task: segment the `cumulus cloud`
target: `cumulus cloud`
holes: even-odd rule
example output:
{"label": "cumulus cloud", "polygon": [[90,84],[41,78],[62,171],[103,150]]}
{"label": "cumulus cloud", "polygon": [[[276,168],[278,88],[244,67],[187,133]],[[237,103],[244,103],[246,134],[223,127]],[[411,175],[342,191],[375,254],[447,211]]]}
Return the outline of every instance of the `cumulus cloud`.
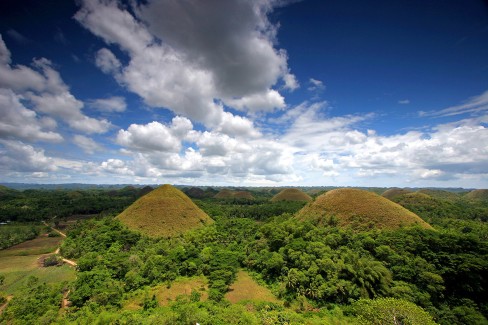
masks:
{"label": "cumulus cloud", "polygon": [[[109,121],[103,119],[99,120],[88,116],[82,113],[83,103],[71,94],[68,87],[63,81],[59,73],[52,68],[52,63],[48,60],[44,58],[33,60],[32,68],[21,65],[11,67],[11,56],[9,51],[0,35],[0,67],[0,87],[8,89],[18,97],[29,101],[35,111],[41,113],[48,115],[52,118],[61,119],[74,129],[80,131],[88,133],[102,133],[107,132],[111,125]],[[25,110],[22,110],[23,115],[29,112]]]}
{"label": "cumulus cloud", "polygon": [[236,99],[231,99],[226,101],[226,105],[227,104],[233,107],[242,111],[247,111],[251,112],[264,111],[262,112],[273,111],[276,107],[281,109],[285,107],[285,100],[283,96],[278,92],[274,90],[270,90],[265,93],[259,93],[251,95]]}
{"label": "cumulus cloud", "polygon": [[[264,139],[261,134],[241,136],[229,136],[230,131],[196,131],[189,119],[182,117],[175,117],[170,124],[166,125],[158,122],[152,122],[145,125],[132,125],[126,130],[120,130],[117,137],[117,143],[123,147],[122,152],[133,158],[124,164],[138,177],[204,177],[209,178],[223,176],[227,179],[235,179],[258,176],[263,179],[274,178],[292,173],[292,160],[291,153],[283,146],[275,142]],[[242,131],[250,130],[245,123],[241,125],[234,125],[233,127]]]}
{"label": "cumulus cloud", "polygon": [[102,171],[107,172],[112,174],[125,175],[130,175],[130,176],[134,175],[134,172],[127,166],[125,162],[119,159],[109,159],[106,161],[102,162],[100,167]]}
{"label": "cumulus cloud", "polygon": [[0,140],[0,144],[4,148],[0,147],[0,169],[6,171],[29,172],[50,172],[58,170],[52,158],[46,156],[43,149],[37,149],[32,146],[19,141],[11,140]]}
{"label": "cumulus cloud", "polygon": [[89,154],[93,154],[97,151],[101,151],[104,148],[92,139],[83,135],[74,135],[73,138],[73,143],[79,147],[85,152]]}
{"label": "cumulus cloud", "polygon": [[285,88],[294,89],[298,87],[298,83],[288,68],[286,51],[274,48],[276,27],[268,21],[267,14],[273,9],[274,1],[220,1],[202,4],[198,1],[150,1],[132,8],[136,15],[132,14],[117,1],[84,0],[81,8],[74,17],[81,24],[109,44],[115,44],[129,55],[129,63],[124,67],[109,49],[101,49],[97,54],[97,64],[105,73],[112,73],[118,82],[143,98],[148,106],[167,108],[196,122],[202,123],[208,128],[224,132],[233,132],[236,125],[253,124],[245,117],[235,116],[225,111],[221,102],[247,112],[263,111],[267,112],[285,107],[284,98],[273,87],[281,78],[285,84]]}
{"label": "cumulus cloud", "polygon": [[162,124],[158,122],[152,122],[145,125],[131,124],[127,130],[120,130],[117,136],[117,143],[129,149],[141,152],[150,152],[154,151],[159,152],[179,152],[181,148],[181,141],[193,127],[192,123],[188,119],[181,117],[176,117],[172,119],[172,124],[168,126]]}
{"label": "cumulus cloud", "polygon": [[286,51],[274,49],[276,26],[272,25],[267,18],[267,14],[273,9],[273,1],[264,0],[254,1],[215,1],[211,3],[202,3],[196,0],[178,1],[150,0],[148,4],[138,7],[138,17],[148,24],[150,32],[176,50],[184,54],[187,60],[212,73],[218,93],[222,96],[227,97],[246,96],[265,90],[276,83],[278,79],[288,74]]}
{"label": "cumulus cloud", "polygon": [[47,118],[39,118],[35,111],[26,108],[20,101],[21,98],[15,94],[12,90],[0,88],[0,114],[2,117],[0,121],[0,138],[9,139],[13,138],[31,141],[42,141],[57,142],[62,141],[63,137],[59,134],[48,130],[56,127],[56,123],[54,120]]}
{"label": "cumulus cloud", "polygon": [[117,74],[122,64],[120,62],[114,54],[110,50],[106,48],[102,48],[96,53],[95,62],[96,66],[101,69],[104,73],[111,74]]}
{"label": "cumulus cloud", "polygon": [[285,84],[285,88],[290,90],[291,91],[292,91],[300,87],[300,85],[295,76],[296,75],[290,74],[292,73],[288,73],[284,75],[283,78]]}
{"label": "cumulus cloud", "polygon": [[89,105],[94,108],[104,112],[124,112],[127,107],[127,105],[125,101],[125,98],[119,96],[115,96],[113,97],[101,99],[97,99],[89,102]]}
{"label": "cumulus cloud", "polygon": [[373,130],[362,130],[361,124],[375,117],[371,114],[330,117],[323,113],[326,103],[304,104],[291,109],[272,121],[288,128],[277,141],[293,153],[292,169],[309,178],[315,170],[322,173],[318,178],[338,177],[353,183],[359,182],[356,177],[369,179],[379,177],[394,179],[398,180],[398,175],[402,175],[404,181],[418,182],[423,180],[441,182],[454,179],[466,179],[475,174],[480,176],[488,175],[487,159],[488,155],[488,141],[487,116],[466,119],[446,124],[437,125],[426,131],[410,131],[402,134],[382,135]]}
{"label": "cumulus cloud", "polygon": [[104,119],[100,120],[86,116],[81,111],[84,105],[81,101],[77,100],[71,93],[64,91],[60,93],[52,94],[44,93],[40,95],[29,93],[27,96],[35,106],[38,111],[57,117],[63,120],[71,127],[76,130],[88,133],[88,134],[97,133],[106,133],[111,126],[111,123]]}

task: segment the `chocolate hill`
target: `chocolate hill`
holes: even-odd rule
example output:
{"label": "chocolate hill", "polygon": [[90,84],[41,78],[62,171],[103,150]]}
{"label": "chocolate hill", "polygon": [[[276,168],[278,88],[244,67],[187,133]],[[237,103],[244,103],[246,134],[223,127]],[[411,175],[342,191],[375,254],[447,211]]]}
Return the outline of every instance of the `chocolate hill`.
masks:
{"label": "chocolate hill", "polygon": [[151,237],[172,237],[180,234],[192,229],[200,227],[213,222],[210,217],[193,203],[189,197],[179,190],[170,185],[163,185],[140,198],[120,214],[116,217],[123,223],[133,230],[139,231]]}
{"label": "chocolate hill", "polygon": [[332,223],[340,227],[350,227],[361,230],[373,228],[384,229],[395,229],[405,226],[410,226],[417,225],[430,230],[432,227],[418,216],[412,212],[397,204],[385,198],[374,193],[362,190],[356,189],[343,188],[329,191],[317,197],[315,201],[308,204],[297,213],[297,218],[304,220],[315,220],[322,224]]}
{"label": "chocolate hill", "polygon": [[313,200],[312,197],[302,191],[298,189],[293,188],[289,188],[283,190],[274,196],[271,200],[272,202],[283,201],[304,201],[309,202]]}

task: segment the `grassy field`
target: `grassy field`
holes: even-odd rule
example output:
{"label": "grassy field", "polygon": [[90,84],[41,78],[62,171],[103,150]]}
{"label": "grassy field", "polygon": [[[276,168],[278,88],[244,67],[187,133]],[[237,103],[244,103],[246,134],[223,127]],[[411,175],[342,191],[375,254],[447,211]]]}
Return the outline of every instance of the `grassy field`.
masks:
{"label": "grassy field", "polygon": [[336,218],[335,222],[340,226],[345,227],[351,227],[359,230],[372,228],[385,229],[395,229],[404,226],[418,225],[427,229],[433,228],[418,216],[404,207],[374,193],[357,189],[344,188],[330,191],[320,196],[312,203],[307,204],[303,209],[298,212],[297,217],[302,220],[313,220],[317,219],[322,223],[327,223],[332,217]]}
{"label": "grassy field", "polygon": [[54,252],[59,245],[63,238],[61,237],[53,237],[41,236],[31,240],[29,240],[6,249],[0,251],[0,264],[3,257],[12,256],[18,256],[37,255],[50,253]]}
{"label": "grassy field", "polygon": [[237,279],[231,286],[229,291],[224,297],[232,303],[237,303],[243,301],[249,300],[258,301],[264,301],[268,302],[279,303],[280,301],[272,294],[270,290],[260,285],[253,279],[250,276],[246,271],[240,270],[237,275]]}
{"label": "grassy field", "polygon": [[210,217],[193,203],[189,197],[179,190],[170,185],[163,185],[137,200],[117,217],[123,223],[127,225],[130,229],[141,232],[152,237],[170,237],[178,235],[190,229],[196,228],[214,222]]}
{"label": "grassy field", "polygon": [[0,251],[0,273],[5,275],[4,285],[0,286],[0,290],[6,293],[15,295],[22,286],[24,286],[28,278],[32,276],[38,277],[40,282],[52,283],[66,281],[70,281],[75,279],[75,269],[65,265],[57,267],[41,267],[39,264],[39,258],[44,254],[54,252],[62,239],[61,237],[52,237],[42,236],[25,242]]}
{"label": "grassy field", "polygon": [[148,292],[140,292],[130,299],[124,304],[124,309],[133,310],[142,309],[141,305],[146,295],[151,299],[154,294],[160,306],[166,306],[172,301],[176,300],[177,297],[183,295],[190,296],[193,290],[201,294],[200,301],[204,301],[208,299],[208,281],[203,275],[198,277],[184,278],[180,278],[174,281],[169,288],[165,285],[160,285],[150,288]]}
{"label": "grassy field", "polygon": [[313,200],[312,197],[300,190],[299,189],[289,188],[290,189],[285,189],[276,195],[271,199],[272,202],[281,201],[304,201],[309,202]]}

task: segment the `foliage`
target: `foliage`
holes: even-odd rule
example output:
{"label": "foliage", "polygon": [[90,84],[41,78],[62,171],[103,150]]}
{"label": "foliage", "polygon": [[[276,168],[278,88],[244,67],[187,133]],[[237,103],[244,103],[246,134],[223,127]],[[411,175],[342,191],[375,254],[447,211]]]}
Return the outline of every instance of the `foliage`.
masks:
{"label": "foliage", "polygon": [[126,207],[132,203],[142,194],[148,190],[132,188],[125,188],[118,190],[95,189],[85,190],[40,190],[11,191],[9,195],[0,195],[0,222],[14,221],[23,222],[29,222],[45,220],[55,218],[62,218],[74,215],[89,215],[102,214],[107,215],[121,212]]}
{"label": "foliage", "polygon": [[0,323],[27,324],[48,324],[54,321],[58,315],[59,305],[62,298],[62,291],[64,284],[48,285],[44,283],[40,283],[37,277],[29,277],[26,287],[24,287],[21,294],[15,296],[9,303],[8,307],[0,317]]}
{"label": "foliage", "polygon": [[411,302],[399,299],[387,298],[381,298],[373,300],[362,299],[355,303],[353,306],[354,313],[359,316],[359,322],[363,324],[375,324],[379,325],[384,324],[398,324],[421,325],[435,325],[431,315]]}
{"label": "foliage", "polygon": [[0,250],[24,242],[24,241],[36,238],[39,234],[40,230],[39,226],[35,224],[10,224],[6,225],[0,225]]}
{"label": "foliage", "polygon": [[54,255],[50,255],[43,259],[43,265],[44,267],[57,266],[62,264],[62,260],[57,256],[53,254]]}

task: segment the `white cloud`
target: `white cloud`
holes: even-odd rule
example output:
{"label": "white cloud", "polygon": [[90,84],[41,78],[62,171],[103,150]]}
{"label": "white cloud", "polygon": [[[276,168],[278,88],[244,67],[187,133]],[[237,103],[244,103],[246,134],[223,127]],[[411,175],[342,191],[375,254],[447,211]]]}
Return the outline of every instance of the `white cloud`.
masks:
{"label": "white cloud", "polygon": [[0,147],[0,170],[6,171],[29,172],[49,172],[57,170],[52,158],[45,156],[44,150],[35,148],[20,141],[8,140],[0,140],[0,144],[4,148]]}
{"label": "white cloud", "polygon": [[[53,69],[50,61],[44,58],[33,60],[32,68],[20,65],[10,67],[11,60],[10,53],[0,36],[0,63],[0,85],[1,88],[9,89],[19,98],[29,101],[35,111],[51,116],[50,124],[54,125],[52,118],[60,119],[76,130],[88,133],[102,133],[107,132],[111,125],[107,120],[98,120],[82,113],[83,103],[73,96],[57,71]],[[28,111],[24,110],[24,114]]]}
{"label": "white cloud", "polygon": [[310,78],[309,81],[310,85],[308,88],[309,91],[320,91],[326,88],[322,81],[318,80],[319,79]]}
{"label": "white cloud", "polygon": [[101,69],[104,73],[111,74],[117,74],[119,71],[122,65],[121,63],[116,57],[110,50],[106,48],[102,48],[96,53],[95,62],[96,66]]}
{"label": "white cloud", "polygon": [[102,162],[100,166],[103,172],[104,171],[112,174],[129,175],[131,176],[135,174],[134,173],[126,164],[125,162],[119,159],[109,159],[106,161]]}
{"label": "white cloud", "polygon": [[260,132],[255,129],[253,123],[248,119],[244,117],[233,115],[227,112],[223,112],[222,120],[218,127],[215,128],[215,131],[237,137],[252,138],[260,136]]}
{"label": "white cloud", "polygon": [[66,91],[56,94],[43,93],[39,95],[31,93],[27,95],[31,102],[35,104],[36,109],[41,112],[53,116],[57,117],[63,120],[71,127],[76,130],[90,134],[95,133],[106,133],[112,124],[105,119],[100,120],[86,116],[80,111],[84,106],[82,102],[78,100],[70,93]]}
{"label": "white cloud", "polygon": [[3,65],[7,65],[11,63],[11,54],[2,38],[1,33],[0,35],[0,64]]}
{"label": "white cloud", "polygon": [[101,99],[97,99],[89,102],[90,106],[104,112],[124,112],[127,107],[127,105],[125,101],[125,98],[119,96],[115,96],[113,97]]}
{"label": "white cloud", "polygon": [[273,1],[262,0],[256,1],[217,1],[210,3],[202,3],[196,0],[190,0],[185,2],[152,0],[138,8],[138,16],[147,23],[151,32],[157,37],[177,51],[184,54],[188,63],[195,64],[212,73],[218,93],[225,97],[240,97],[263,91],[275,84],[280,77],[288,74],[287,61],[286,51],[274,49],[276,27],[268,21],[267,15],[273,8]]}
{"label": "white cloud", "polygon": [[404,100],[400,100],[399,99],[398,104],[407,105],[405,104],[410,104],[410,100],[408,99],[402,99]]}
{"label": "white cloud", "polygon": [[35,112],[24,107],[20,100],[21,98],[15,94],[12,90],[0,88],[0,114],[2,117],[0,121],[0,138],[13,138],[31,141],[44,141],[57,142],[62,141],[63,137],[59,134],[45,129],[52,129],[56,127],[56,122],[48,118],[39,118]]}
{"label": "white cloud", "polygon": [[463,104],[449,107],[441,110],[435,111],[423,111],[419,112],[419,116],[433,116],[438,117],[447,116],[451,116],[470,113],[482,113],[488,110],[488,90],[481,94],[470,98]]}
{"label": "white cloud", "polygon": [[285,103],[285,99],[277,91],[273,90],[269,90],[265,93],[258,93],[243,97],[242,98],[226,100],[225,103],[233,107],[242,111],[257,112],[257,111],[270,112],[277,108],[282,109],[286,106]]}
{"label": "white cloud", "polygon": [[[298,83],[287,67],[287,57],[285,51],[274,48],[276,27],[267,20],[267,15],[272,9],[275,2],[265,1],[252,2],[240,1],[221,1],[204,5],[197,1],[190,1],[187,5],[177,2],[150,1],[146,4],[133,8],[137,19],[116,0],[99,1],[87,0],[82,2],[82,7],[75,17],[82,25],[109,44],[116,44],[129,55],[129,63],[124,67],[107,48],[100,50],[97,55],[97,65],[105,72],[111,72],[120,84],[142,97],[148,106],[167,108],[194,121],[221,132],[234,132],[237,125],[254,128],[252,122],[245,117],[230,115],[220,103],[232,103],[239,109],[252,112],[261,111],[268,112],[285,106],[283,96],[271,88],[281,78],[289,89],[297,88]],[[257,134],[256,130],[245,132]]]}
{"label": "white cloud", "polygon": [[92,139],[83,135],[74,135],[73,138],[73,143],[79,147],[85,152],[89,154],[93,154],[97,151],[102,151],[103,147],[97,143]]}
{"label": "white cloud", "polygon": [[134,54],[144,50],[146,46],[153,42],[153,38],[147,30],[133,18],[131,14],[120,6],[117,1],[105,0],[101,1],[97,0],[83,0],[81,9],[75,14],[74,18],[93,33],[103,39],[109,44],[118,44],[124,49]]}
{"label": "white cloud", "polygon": [[285,84],[285,88],[286,88],[292,91],[295,90],[300,87],[299,83],[294,75],[290,73],[288,73],[284,75],[283,78]]}
{"label": "white cloud", "polygon": [[120,130],[117,136],[117,143],[131,150],[134,150],[140,152],[179,152],[181,149],[181,143],[183,139],[193,127],[191,123],[188,119],[180,117],[175,117],[170,126],[166,126],[158,122],[154,122],[144,125],[133,124],[126,130]]}

